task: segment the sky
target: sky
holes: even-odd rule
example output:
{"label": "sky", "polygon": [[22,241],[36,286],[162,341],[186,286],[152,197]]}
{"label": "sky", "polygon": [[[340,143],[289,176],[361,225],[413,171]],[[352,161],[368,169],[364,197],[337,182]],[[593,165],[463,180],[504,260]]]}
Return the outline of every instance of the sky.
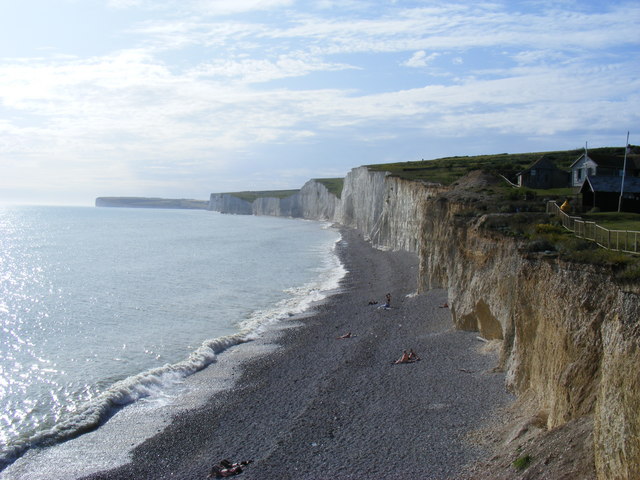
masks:
{"label": "sky", "polygon": [[138,196],[208,199],[211,192],[300,188],[310,178],[342,177],[359,165],[438,158],[448,156],[528,152],[624,145],[629,130],[631,144],[640,144],[640,1],[555,1],[319,0],[0,0],[0,203],[92,205],[97,196]]}

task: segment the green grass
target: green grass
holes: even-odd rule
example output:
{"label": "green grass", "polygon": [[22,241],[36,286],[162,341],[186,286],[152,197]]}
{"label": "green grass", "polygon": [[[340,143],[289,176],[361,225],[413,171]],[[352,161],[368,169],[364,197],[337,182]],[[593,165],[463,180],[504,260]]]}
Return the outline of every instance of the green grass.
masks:
{"label": "green grass", "polygon": [[[632,254],[601,248],[595,242],[582,238],[577,237],[557,223],[555,219],[549,219],[549,223],[539,223],[521,228],[520,233],[522,238],[525,239],[524,250],[531,253],[540,252],[549,252],[553,253],[563,260],[574,263],[592,265],[608,268],[616,279],[622,282],[637,282],[640,278],[640,257]],[[515,228],[511,226],[511,231]]]}
{"label": "green grass", "polygon": [[528,455],[521,456],[516,459],[513,463],[514,468],[518,471],[523,471],[527,469],[530,465],[532,461],[532,457],[531,456],[527,454]]}
{"label": "green grass", "polygon": [[[506,153],[489,155],[448,157],[431,160],[368,165],[370,169],[378,171],[388,171],[393,175],[409,179],[425,181],[449,185],[473,170],[479,170],[504,176],[514,183],[517,173],[524,170],[540,158],[545,157],[553,161],[557,167],[568,171],[569,167],[582,153],[582,149],[575,150],[510,154]],[[624,149],[615,147],[606,147],[589,150],[591,152],[602,154],[624,155]],[[555,189],[565,191],[570,191],[570,189]]]}
{"label": "green grass", "polygon": [[588,221],[593,221],[606,228],[612,230],[619,230],[640,231],[640,214],[624,212],[603,212],[599,213],[592,213],[583,215],[583,218]]}
{"label": "green grass", "polygon": [[272,191],[254,191],[232,192],[228,193],[250,203],[259,198],[277,198],[281,199],[289,197],[299,192],[299,190],[276,190]]}
{"label": "green grass", "polygon": [[326,187],[329,192],[333,194],[340,199],[342,191],[344,182],[344,178],[323,178],[321,179],[313,179],[317,182],[320,183]]}
{"label": "green grass", "polygon": [[[298,189],[294,190],[283,190],[261,191],[253,191],[229,192],[228,194],[237,197],[250,203],[259,198],[276,198],[281,199],[289,197],[299,192],[301,190]],[[315,181],[324,185],[330,193],[332,193],[340,198],[344,181],[344,178],[325,178],[323,179],[314,179]]]}

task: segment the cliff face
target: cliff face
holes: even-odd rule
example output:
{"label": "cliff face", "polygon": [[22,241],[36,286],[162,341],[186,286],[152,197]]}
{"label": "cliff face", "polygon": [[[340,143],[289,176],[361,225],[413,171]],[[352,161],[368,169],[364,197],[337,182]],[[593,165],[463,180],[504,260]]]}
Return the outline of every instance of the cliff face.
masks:
{"label": "cliff face", "polygon": [[427,186],[421,183],[408,181],[390,176],[385,172],[371,172],[364,166],[351,171],[345,178],[341,201],[335,219],[338,223],[355,228],[365,233],[375,247],[418,252],[419,248],[421,226],[424,220],[425,202],[446,189],[436,184]]}
{"label": "cliff face", "polygon": [[640,479],[640,377],[637,371],[640,359],[640,298],[637,287],[622,286],[613,282],[607,272],[597,268],[563,262],[556,259],[522,252],[517,242],[491,233],[482,226],[490,219],[486,216],[470,221],[463,216],[464,207],[444,197],[429,203],[421,243],[421,285],[425,288],[438,285],[447,288],[454,323],[458,329],[477,330],[486,338],[502,339],[501,366],[506,372],[507,387],[517,394],[532,396],[538,409],[538,417],[544,419],[549,429],[561,426],[574,419],[591,415],[594,419],[594,447],[598,478]]}
{"label": "cliff face", "polygon": [[330,193],[325,186],[311,179],[303,186],[299,192],[286,198],[264,197],[258,198],[250,203],[231,194],[222,193],[210,194],[209,209],[223,213],[264,215],[269,216],[280,216],[318,220],[326,220],[333,221],[335,213],[339,200],[336,196]]}
{"label": "cliff face", "polygon": [[[568,263],[540,255],[526,253],[516,241],[494,233],[485,226],[498,215],[470,216],[466,213],[470,201],[468,184],[451,189],[404,180],[361,167],[351,171],[345,179],[341,199],[329,194],[322,185],[309,181],[298,194],[286,200],[265,199],[252,206],[256,214],[283,215],[335,221],[362,231],[376,247],[418,252],[420,260],[419,288],[446,287],[454,324],[457,328],[478,331],[484,338],[502,340],[500,366],[506,373],[507,387],[517,394],[533,398],[537,413],[550,429],[582,417],[593,417],[595,459],[599,479],[631,479],[640,478],[640,337],[640,292],[638,287],[627,287],[612,282],[608,273],[593,267]],[[483,178],[475,176],[475,186],[481,185]]]}
{"label": "cliff face", "polygon": [[239,214],[252,214],[252,204],[233,195],[224,193],[214,193],[210,195],[209,205],[208,209],[222,213]]}

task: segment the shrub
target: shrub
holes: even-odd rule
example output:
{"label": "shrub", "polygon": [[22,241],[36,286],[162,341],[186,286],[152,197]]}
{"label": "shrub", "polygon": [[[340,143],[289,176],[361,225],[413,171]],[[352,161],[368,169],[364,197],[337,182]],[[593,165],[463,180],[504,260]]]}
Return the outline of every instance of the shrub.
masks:
{"label": "shrub", "polygon": [[550,234],[555,233],[559,234],[564,233],[564,229],[560,226],[559,225],[547,224],[539,224],[535,225],[535,232],[541,234]]}
{"label": "shrub", "polygon": [[580,263],[586,263],[594,265],[606,266],[616,268],[620,268],[635,264],[636,263],[633,258],[623,253],[604,249],[597,247],[594,249],[573,249],[573,251],[566,251],[566,259],[569,260]]}
{"label": "shrub", "polygon": [[519,457],[513,462],[513,465],[517,471],[524,471],[525,469],[529,467],[532,461],[532,458],[529,454]]}
{"label": "shrub", "polygon": [[526,245],[525,250],[529,252],[535,252],[554,251],[556,250],[554,245],[546,239],[540,238],[541,239],[536,239],[530,242]]}
{"label": "shrub", "polygon": [[640,278],[640,264],[636,263],[634,264],[627,265],[625,269],[616,274],[617,279],[623,282],[637,282]]}

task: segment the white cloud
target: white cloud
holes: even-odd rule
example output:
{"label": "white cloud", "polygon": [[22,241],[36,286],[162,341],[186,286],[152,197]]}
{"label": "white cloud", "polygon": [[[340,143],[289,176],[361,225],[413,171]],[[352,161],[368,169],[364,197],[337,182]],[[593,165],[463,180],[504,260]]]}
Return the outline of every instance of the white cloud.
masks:
{"label": "white cloud", "polygon": [[213,16],[234,14],[255,11],[262,11],[277,8],[291,6],[295,0],[236,0],[232,1],[226,0],[164,0],[160,2],[156,0],[106,0],[106,5],[110,8],[119,9],[142,8],[150,10],[178,11]]}
{"label": "white cloud", "polygon": [[[339,138],[346,146],[392,144],[413,131],[440,137],[506,135],[558,137],[577,130],[590,131],[638,122],[640,68],[633,59],[622,59],[625,47],[638,48],[637,29],[640,6],[617,4],[603,13],[568,12],[560,9],[513,13],[499,3],[474,5],[431,2],[423,8],[381,5],[360,11],[357,4],[334,3],[338,13],[325,9],[332,0],[304,12],[288,0],[234,2],[184,2],[169,15],[170,2],[163,2],[146,22],[129,27],[126,34],[137,40],[127,48],[90,56],[38,53],[38,58],[0,59],[0,151],[13,172],[0,178],[0,189],[14,182],[28,182],[25,172],[36,172],[39,179],[53,178],[59,183],[105,185],[120,177],[123,185],[145,184],[145,188],[161,188],[195,171],[193,182],[205,182],[206,172],[231,170],[240,158],[262,157],[267,147],[312,144],[316,147]],[[159,3],[142,0],[109,0],[110,8],[152,8]],[[417,73],[397,67],[430,68],[436,58],[448,59],[451,71],[444,71],[447,62]],[[255,12],[273,8],[275,15],[231,15],[235,12]]]}
{"label": "white cloud", "polygon": [[227,0],[191,0],[186,2],[195,10],[202,14],[209,15],[223,15],[239,13],[251,11],[261,11],[284,7],[288,7],[294,4],[294,0],[235,0],[231,1]]}
{"label": "white cloud", "polygon": [[221,60],[198,65],[198,67],[188,72],[190,76],[205,78],[233,78],[243,83],[257,83],[292,77],[300,77],[316,71],[322,71],[326,72],[353,69],[357,68],[350,65],[324,62],[309,55],[294,51],[291,55],[281,55],[276,60],[256,59]]}
{"label": "white cloud", "polygon": [[437,53],[433,53],[428,56],[424,50],[419,51],[414,53],[411,58],[401,64],[408,67],[418,68],[426,66],[433,60],[440,55]]}

